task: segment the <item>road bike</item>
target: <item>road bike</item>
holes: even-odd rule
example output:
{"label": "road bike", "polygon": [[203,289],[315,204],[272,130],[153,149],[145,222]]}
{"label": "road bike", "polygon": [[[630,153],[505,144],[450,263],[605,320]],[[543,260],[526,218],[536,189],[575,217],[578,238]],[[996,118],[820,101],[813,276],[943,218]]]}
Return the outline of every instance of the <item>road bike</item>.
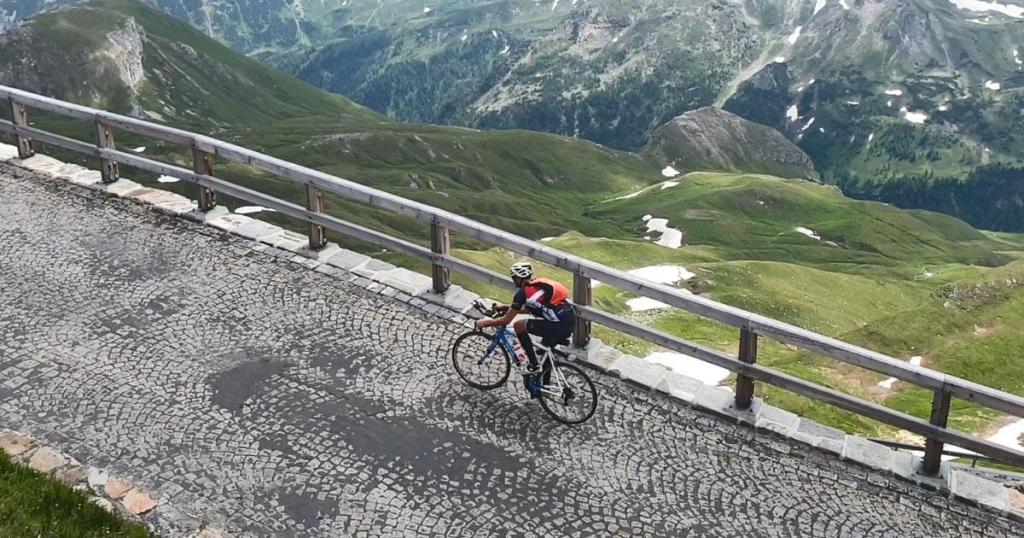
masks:
{"label": "road bike", "polygon": [[[507,327],[497,327],[494,331],[474,330],[457,337],[452,349],[453,364],[460,377],[469,385],[477,389],[490,390],[501,387],[508,379],[513,367],[524,379],[524,384],[530,394],[538,397],[544,410],[557,421],[567,424],[579,424],[589,419],[596,410],[598,395],[595,386],[587,374],[579,367],[557,359],[568,359],[568,355],[555,346],[569,344],[567,339],[549,347],[537,346],[540,370],[535,373],[530,371],[528,360],[513,331]],[[496,309],[485,307],[481,302],[475,301],[472,306],[484,316],[495,318],[501,315]]]}

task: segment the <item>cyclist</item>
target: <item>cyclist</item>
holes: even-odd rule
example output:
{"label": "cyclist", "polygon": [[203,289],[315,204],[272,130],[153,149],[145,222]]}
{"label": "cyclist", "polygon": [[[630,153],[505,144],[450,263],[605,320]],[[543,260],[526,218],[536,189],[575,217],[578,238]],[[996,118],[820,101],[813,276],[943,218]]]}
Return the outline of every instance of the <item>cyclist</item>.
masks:
{"label": "cyclist", "polygon": [[[531,373],[537,373],[540,369],[530,334],[540,336],[542,345],[549,348],[566,339],[571,335],[575,326],[574,312],[568,300],[570,293],[565,285],[552,279],[535,278],[531,264],[524,262],[517,262],[510,267],[510,276],[518,289],[513,298],[511,305],[495,304],[492,308],[499,312],[505,311],[503,317],[492,319],[481,319],[476,321],[476,328],[513,325],[517,338],[528,357]],[[539,319],[522,319],[512,322],[519,314],[529,313]]]}

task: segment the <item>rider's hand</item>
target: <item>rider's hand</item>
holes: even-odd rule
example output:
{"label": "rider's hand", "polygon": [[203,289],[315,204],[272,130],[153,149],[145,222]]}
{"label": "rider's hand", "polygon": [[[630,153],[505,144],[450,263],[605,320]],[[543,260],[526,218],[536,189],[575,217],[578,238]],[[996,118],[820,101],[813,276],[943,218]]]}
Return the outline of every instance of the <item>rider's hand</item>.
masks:
{"label": "rider's hand", "polygon": [[474,324],[477,329],[481,329],[486,327],[485,322],[487,321],[484,319],[479,319],[474,322]]}

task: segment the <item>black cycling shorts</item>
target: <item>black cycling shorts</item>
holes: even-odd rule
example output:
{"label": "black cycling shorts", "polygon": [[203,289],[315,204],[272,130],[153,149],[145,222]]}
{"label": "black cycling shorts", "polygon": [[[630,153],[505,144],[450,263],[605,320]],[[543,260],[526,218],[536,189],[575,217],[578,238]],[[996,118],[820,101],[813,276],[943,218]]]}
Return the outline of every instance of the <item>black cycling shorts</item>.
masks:
{"label": "black cycling shorts", "polygon": [[575,327],[575,317],[571,308],[565,313],[560,313],[559,317],[559,321],[555,322],[544,319],[532,319],[527,322],[527,333],[541,337],[541,344],[547,347],[551,347],[570,337]]}

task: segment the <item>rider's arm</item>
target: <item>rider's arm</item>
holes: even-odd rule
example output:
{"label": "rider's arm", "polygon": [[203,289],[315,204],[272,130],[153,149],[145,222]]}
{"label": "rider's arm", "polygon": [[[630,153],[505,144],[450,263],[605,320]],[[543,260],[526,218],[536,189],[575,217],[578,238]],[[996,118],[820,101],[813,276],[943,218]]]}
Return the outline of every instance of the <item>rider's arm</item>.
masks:
{"label": "rider's arm", "polygon": [[477,322],[478,327],[482,328],[486,327],[501,326],[506,326],[510,324],[516,316],[524,312],[524,311],[510,307],[501,318],[487,319],[482,319]]}

